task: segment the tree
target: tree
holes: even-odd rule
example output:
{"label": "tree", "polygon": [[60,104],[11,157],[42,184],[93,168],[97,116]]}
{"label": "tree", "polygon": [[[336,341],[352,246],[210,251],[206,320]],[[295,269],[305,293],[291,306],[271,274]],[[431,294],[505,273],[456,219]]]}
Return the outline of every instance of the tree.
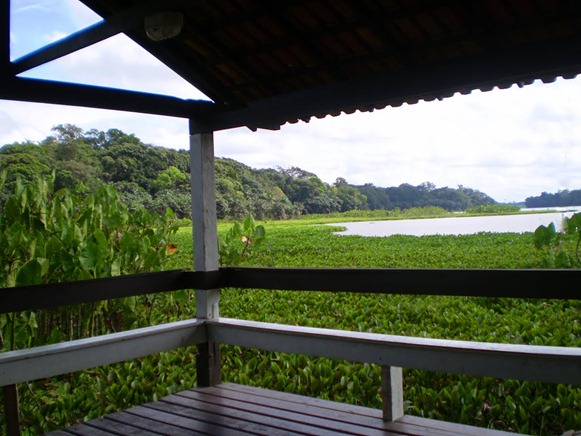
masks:
{"label": "tree", "polygon": [[133,182],[117,182],[112,184],[118,193],[122,202],[128,207],[129,211],[133,212],[139,209],[144,208],[149,211],[153,211],[153,198],[150,193],[140,186]]}
{"label": "tree", "polygon": [[187,175],[174,166],[169,166],[158,175],[156,179],[152,183],[152,188],[154,191],[167,190],[171,189],[176,190],[189,192],[189,180]]}
{"label": "tree", "polygon": [[60,124],[54,127],[50,130],[56,133],[56,141],[60,143],[69,143],[84,140],[83,129],[77,126],[70,124]]}
{"label": "tree", "polygon": [[341,177],[338,177],[334,185],[334,191],[340,202],[340,211],[343,212],[351,210],[362,210],[367,208],[367,198],[356,187],[349,185],[345,179]]}
{"label": "tree", "polygon": [[162,215],[168,208],[171,209],[177,218],[191,218],[191,196],[187,193],[180,192],[172,189],[165,189],[156,193],[156,194],[151,203],[151,211]]}
{"label": "tree", "polygon": [[149,182],[144,172],[144,164],[147,160],[146,155],[145,145],[140,143],[127,142],[123,143],[115,143],[108,146],[101,155],[101,162],[103,166],[104,177],[106,181],[118,182],[122,181],[133,182],[147,189],[149,186]]}
{"label": "tree", "polygon": [[555,193],[542,192],[540,196],[526,198],[525,203],[526,207],[555,207],[576,206],[581,205],[581,190],[562,190]]}
{"label": "tree", "polygon": [[395,208],[387,192],[387,188],[377,187],[370,183],[368,183],[362,186],[356,186],[356,187],[366,199],[367,207],[371,210],[375,210],[382,209],[387,210]]}
{"label": "tree", "polygon": [[3,191],[0,191],[0,196],[5,197],[9,191],[13,190],[17,177],[30,182],[39,176],[49,175],[51,172],[51,160],[43,148],[31,142],[24,142],[22,143],[15,143],[3,146],[0,150],[0,168],[4,174],[5,179]]}

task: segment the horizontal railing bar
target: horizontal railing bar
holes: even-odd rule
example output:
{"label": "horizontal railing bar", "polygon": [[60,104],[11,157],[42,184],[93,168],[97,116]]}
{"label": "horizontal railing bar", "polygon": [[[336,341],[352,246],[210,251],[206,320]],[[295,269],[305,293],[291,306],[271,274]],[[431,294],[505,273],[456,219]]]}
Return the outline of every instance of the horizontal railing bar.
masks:
{"label": "horizontal railing bar", "polygon": [[208,328],[208,340],[233,345],[264,350],[349,360],[350,361],[424,370],[512,379],[581,385],[581,348],[503,344],[409,337],[294,326],[221,318],[219,321],[206,321]]}
{"label": "horizontal railing bar", "polygon": [[577,286],[581,281],[581,270],[553,270],[419,269],[370,269],[250,268],[231,267],[209,272],[178,270],[130,275],[92,280],[0,289],[0,313],[46,308],[184,289],[211,289],[227,287],[245,288],[371,293],[383,293],[421,295],[438,295],[562,299],[581,299]]}
{"label": "horizontal railing bar", "polygon": [[341,292],[382,293],[421,295],[439,295],[558,299],[581,299],[579,288],[581,281],[581,270],[497,269],[343,269],[265,268],[228,267],[220,269],[219,287],[255,288],[260,289],[328,291]]}
{"label": "horizontal railing bar", "polygon": [[211,285],[206,281],[216,277],[217,273],[193,272],[182,270],[168,271],[128,275],[90,280],[50,284],[0,289],[0,313],[49,308],[72,304],[87,303],[103,300],[185,289],[205,288]]}
{"label": "horizontal railing bar", "polygon": [[160,325],[107,335],[21,350],[0,353],[0,386],[9,385],[73,372],[141,357],[186,346],[202,343],[206,341],[206,331],[203,321],[194,319]]}

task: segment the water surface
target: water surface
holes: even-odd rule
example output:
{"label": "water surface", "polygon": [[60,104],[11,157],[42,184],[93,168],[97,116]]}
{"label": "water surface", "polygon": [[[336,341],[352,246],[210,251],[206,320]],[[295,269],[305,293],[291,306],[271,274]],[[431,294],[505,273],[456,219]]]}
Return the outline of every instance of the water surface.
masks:
{"label": "water surface", "polygon": [[419,236],[439,234],[444,235],[458,235],[473,234],[481,232],[492,232],[496,233],[511,232],[517,233],[532,232],[540,225],[549,225],[552,221],[558,230],[562,230],[562,222],[564,217],[569,217],[575,212],[558,212],[553,213],[495,216],[464,217],[460,216],[442,218],[355,222],[332,224],[346,227],[346,231],[337,233],[341,235],[377,236],[389,236],[398,234],[405,235]]}

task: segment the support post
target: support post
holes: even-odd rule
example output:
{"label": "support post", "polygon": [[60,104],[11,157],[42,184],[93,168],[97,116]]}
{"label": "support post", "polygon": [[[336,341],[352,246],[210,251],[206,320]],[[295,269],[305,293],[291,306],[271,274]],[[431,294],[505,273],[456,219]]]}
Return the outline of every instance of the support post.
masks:
{"label": "support post", "polygon": [[404,415],[403,406],[403,386],[402,367],[381,366],[381,374],[382,382],[381,391],[383,407],[383,421],[394,421]]}
{"label": "support post", "polygon": [[[213,133],[192,133],[190,137],[190,157],[192,204],[192,214],[194,246],[194,267],[196,271],[214,271],[218,269],[217,219],[216,211]],[[219,343],[208,342],[199,345],[196,360],[198,386],[210,386],[219,384],[221,379],[220,368],[220,354]],[[196,290],[196,318],[204,320],[219,318],[219,309],[220,289]]]}
{"label": "support post", "polygon": [[7,435],[10,436],[19,436],[20,434],[19,413],[17,385],[8,385],[3,387],[3,398]]}
{"label": "support post", "polygon": [[0,77],[3,76],[7,77],[13,75],[8,70],[10,66],[10,0],[0,0]]}

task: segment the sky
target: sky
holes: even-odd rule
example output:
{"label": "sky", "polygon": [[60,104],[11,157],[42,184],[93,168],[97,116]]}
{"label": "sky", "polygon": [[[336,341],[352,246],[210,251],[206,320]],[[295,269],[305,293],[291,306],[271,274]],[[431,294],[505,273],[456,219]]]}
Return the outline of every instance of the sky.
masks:
{"label": "sky", "polygon": [[[316,174],[325,182],[331,184],[340,176],[352,184],[370,183],[383,187],[430,182],[441,188],[461,185],[482,191],[500,202],[524,201],[526,197],[567,189],[581,189],[581,147],[577,144],[581,139],[581,78],[545,84],[537,82],[529,86],[459,95],[444,100],[384,109],[370,113],[357,113],[283,126],[279,131],[235,129],[215,133],[215,152],[217,156],[235,159],[253,168],[298,167]],[[110,39],[28,72],[23,76],[84,83],[172,95],[182,98],[208,99],[122,34]],[[145,143],[176,149],[187,149],[189,145],[187,121],[183,119],[91,109],[0,100],[0,146],[25,140],[40,141],[51,134],[51,128],[59,124],[74,124],[85,130],[116,128],[135,135]],[[76,0],[12,0],[11,29],[11,58],[15,59],[99,20],[97,16]]]}

